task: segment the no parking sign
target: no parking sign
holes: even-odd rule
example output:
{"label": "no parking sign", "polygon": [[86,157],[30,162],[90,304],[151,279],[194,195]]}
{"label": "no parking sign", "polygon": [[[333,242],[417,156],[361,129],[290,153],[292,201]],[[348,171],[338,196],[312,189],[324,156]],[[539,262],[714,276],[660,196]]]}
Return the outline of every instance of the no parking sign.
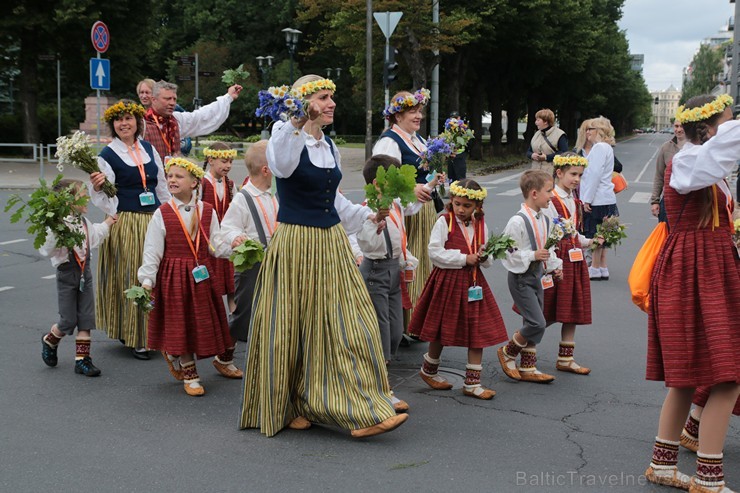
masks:
{"label": "no parking sign", "polygon": [[93,25],[91,32],[91,38],[94,49],[99,53],[104,53],[108,50],[110,43],[110,34],[107,25],[101,21],[96,21]]}

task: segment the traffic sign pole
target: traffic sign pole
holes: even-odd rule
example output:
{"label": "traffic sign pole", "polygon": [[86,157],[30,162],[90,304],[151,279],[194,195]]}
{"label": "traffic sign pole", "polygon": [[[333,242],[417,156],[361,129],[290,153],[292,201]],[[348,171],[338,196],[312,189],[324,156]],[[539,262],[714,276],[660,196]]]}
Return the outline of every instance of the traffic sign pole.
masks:
{"label": "traffic sign pole", "polygon": [[[100,109],[100,89],[96,89],[97,109],[96,133],[97,144],[100,145],[100,124],[101,120]],[[97,54],[97,60],[101,59],[99,51]]]}

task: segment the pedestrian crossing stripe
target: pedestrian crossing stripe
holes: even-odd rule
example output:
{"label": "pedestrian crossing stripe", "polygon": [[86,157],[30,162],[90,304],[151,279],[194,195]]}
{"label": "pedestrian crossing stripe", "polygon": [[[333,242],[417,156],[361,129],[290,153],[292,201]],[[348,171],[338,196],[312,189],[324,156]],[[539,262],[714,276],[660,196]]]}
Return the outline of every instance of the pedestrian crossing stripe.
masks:
{"label": "pedestrian crossing stripe", "polygon": [[516,188],[503,192],[499,193],[496,195],[503,196],[514,196],[519,195],[523,192],[521,192],[521,188]]}
{"label": "pedestrian crossing stripe", "polygon": [[1,287],[0,288],[0,292],[13,289],[15,288],[12,286],[3,286]]}
{"label": "pedestrian crossing stripe", "polygon": [[645,204],[649,203],[652,193],[650,192],[634,192],[632,196],[629,200],[630,203],[640,203]]}

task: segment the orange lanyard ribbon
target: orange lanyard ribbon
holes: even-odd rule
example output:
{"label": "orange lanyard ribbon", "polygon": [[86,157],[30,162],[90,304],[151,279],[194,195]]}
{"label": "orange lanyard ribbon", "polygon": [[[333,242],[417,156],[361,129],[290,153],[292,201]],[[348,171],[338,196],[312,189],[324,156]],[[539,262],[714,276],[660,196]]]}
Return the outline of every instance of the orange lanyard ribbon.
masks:
{"label": "orange lanyard ribbon", "polygon": [[146,175],[142,159],[139,151],[138,142],[134,141],[135,154],[131,152],[131,151],[127,145],[127,152],[136,165],[139,171],[141,178],[144,191],[148,193]]}
{"label": "orange lanyard ribbon", "polygon": [[173,199],[171,199],[170,204],[174,212],[180,223],[191,251],[193,253],[197,266],[198,264],[198,253],[200,241],[200,233],[202,230],[200,227],[200,215],[198,207],[196,202],[195,210],[198,226],[196,233],[196,240],[194,245],[190,234],[183,220]]}
{"label": "orange lanyard ribbon", "polygon": [[277,212],[277,202],[274,196],[271,197],[273,205],[273,217],[271,222],[266,210],[266,209],[261,200],[257,195],[254,198],[261,210],[268,233],[272,237],[276,229],[278,224],[276,210]]}
{"label": "orange lanyard ribbon", "polygon": [[[390,219],[399,230],[401,235],[401,246],[405,262],[407,259],[407,238],[400,208],[394,201],[394,208],[389,214]],[[397,211],[399,215],[399,219],[397,220],[393,213]]]}

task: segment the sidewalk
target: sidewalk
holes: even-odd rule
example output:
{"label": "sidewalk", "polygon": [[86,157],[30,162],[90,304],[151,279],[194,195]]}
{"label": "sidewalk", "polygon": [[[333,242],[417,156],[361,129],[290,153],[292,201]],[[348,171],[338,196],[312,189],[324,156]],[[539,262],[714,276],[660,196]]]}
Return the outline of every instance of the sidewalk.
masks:
{"label": "sidewalk", "polygon": [[[42,171],[40,164],[36,162],[0,161],[0,189],[33,189],[38,186]],[[340,147],[342,169],[343,175],[340,188],[346,191],[360,191],[365,184],[362,174],[362,169],[365,161],[364,156],[364,149]],[[235,161],[229,176],[236,184],[241,184],[248,174],[241,154]],[[62,173],[65,177],[77,179],[88,182],[87,173],[75,168],[66,166]],[[59,173],[54,163],[43,162],[43,177],[49,184]],[[492,175],[474,176],[477,181],[486,182]]]}

